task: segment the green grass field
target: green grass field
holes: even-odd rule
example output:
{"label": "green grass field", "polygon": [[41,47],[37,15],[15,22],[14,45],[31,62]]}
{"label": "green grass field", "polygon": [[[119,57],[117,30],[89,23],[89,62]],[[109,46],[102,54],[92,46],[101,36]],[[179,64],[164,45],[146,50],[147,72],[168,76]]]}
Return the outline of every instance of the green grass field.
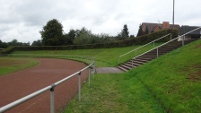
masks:
{"label": "green grass field", "polygon": [[70,103],[66,108],[64,112],[67,113],[75,112],[78,113],[88,113],[92,112],[94,113],[98,113],[102,112],[107,113],[113,112],[114,113],[139,113],[143,112],[156,113],[168,112],[179,113],[200,113],[201,109],[201,58],[200,60],[201,52],[201,39],[188,45],[182,48],[176,50],[172,52],[146,64],[140,67],[134,69],[124,74],[95,75],[95,79],[92,79],[91,87],[84,85],[82,92],[82,98],[81,102],[77,102],[77,98],[73,99]]}
{"label": "green grass field", "polygon": [[[82,62],[82,59],[72,58],[68,56],[81,56],[92,57],[94,58],[96,62],[96,66],[99,67],[104,67],[117,66],[118,64],[118,60],[119,56],[136,48],[140,46],[131,46],[129,47],[118,48],[114,48],[96,49],[89,49],[71,50],[61,50],[53,51],[49,50],[33,51],[16,51],[11,54],[12,55],[18,55],[25,56],[27,55],[31,57],[34,56],[40,56],[44,55],[49,56],[55,56],[53,55],[60,56],[66,56],[66,58],[74,59],[77,60],[81,60]],[[135,53],[136,52],[132,52],[132,53],[127,55],[119,60],[119,63],[122,63],[134,57],[134,56],[144,52],[154,47],[153,44],[151,44],[139,50]],[[159,45],[161,44],[155,44],[155,46]]]}
{"label": "green grass field", "polygon": [[[166,55],[160,57],[150,62],[132,70],[126,73],[118,74],[96,74],[92,80],[91,78],[91,87],[88,87],[88,83],[84,85],[82,91],[82,98],[80,103],[76,96],[67,106],[64,111],[65,113],[69,113],[73,112],[78,113],[112,113],[139,113],[143,112],[156,113],[176,112],[183,113],[200,113],[201,109],[201,58],[200,60],[201,52],[201,39],[186,46],[176,50]],[[99,49],[77,50],[55,51],[16,51],[11,55],[18,54],[23,54],[32,56],[33,55],[74,55],[93,56],[97,62],[98,67],[111,66],[116,66],[117,62],[118,56],[137,47],[135,46],[131,47],[121,48]],[[124,59],[121,59],[121,62],[128,60],[131,56],[127,55]],[[151,44],[147,49],[153,47]],[[146,50],[141,50],[143,51],[137,51],[140,53]]]}
{"label": "green grass field", "polygon": [[32,59],[16,58],[0,57],[0,76],[10,73],[25,69],[36,65],[39,63],[37,61]]}

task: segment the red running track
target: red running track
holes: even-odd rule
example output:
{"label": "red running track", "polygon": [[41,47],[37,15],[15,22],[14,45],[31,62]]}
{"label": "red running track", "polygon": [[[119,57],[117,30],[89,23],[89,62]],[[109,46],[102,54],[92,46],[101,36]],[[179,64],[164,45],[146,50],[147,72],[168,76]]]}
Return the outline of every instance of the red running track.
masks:
{"label": "red running track", "polygon": [[[78,62],[69,60],[60,59],[40,58],[35,59],[40,62],[40,64],[34,67],[17,72],[5,75],[5,76],[0,77],[0,105],[1,107],[21,98],[30,94],[34,92],[52,84],[86,67],[87,66],[83,63]],[[6,112],[7,113],[49,113],[50,111],[50,91],[48,91],[32,99],[27,101],[12,109]],[[55,88],[55,112],[61,112],[63,109],[72,98],[77,94],[78,90],[78,77],[76,76],[59,85]],[[87,78],[88,71],[86,70],[81,74],[82,82],[83,83]]]}

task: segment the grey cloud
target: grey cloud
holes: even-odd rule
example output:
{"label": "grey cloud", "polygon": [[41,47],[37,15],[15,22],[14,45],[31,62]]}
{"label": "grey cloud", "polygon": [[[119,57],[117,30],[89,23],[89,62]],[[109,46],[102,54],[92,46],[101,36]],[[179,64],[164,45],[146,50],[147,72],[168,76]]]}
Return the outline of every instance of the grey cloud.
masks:
{"label": "grey cloud", "polygon": [[[172,1],[162,0],[153,0],[149,1],[145,0],[0,0],[0,4],[4,4],[0,8],[0,39],[7,40],[13,37],[17,37],[21,40],[27,41],[28,40],[32,41],[40,38],[39,32],[46,23],[51,19],[55,18],[59,20],[63,25],[66,33],[70,28],[77,29],[84,27],[90,29],[96,33],[101,33],[105,32],[113,35],[118,33],[122,28],[124,23],[128,25],[130,30],[130,34],[136,34],[139,28],[139,24],[145,21],[148,22],[168,21],[172,22]],[[176,6],[175,19],[176,23],[181,24],[191,24],[191,23],[200,25],[201,23],[198,21],[201,17],[199,14],[201,11],[199,4],[201,4],[201,1],[199,0],[190,1],[176,0]]]}

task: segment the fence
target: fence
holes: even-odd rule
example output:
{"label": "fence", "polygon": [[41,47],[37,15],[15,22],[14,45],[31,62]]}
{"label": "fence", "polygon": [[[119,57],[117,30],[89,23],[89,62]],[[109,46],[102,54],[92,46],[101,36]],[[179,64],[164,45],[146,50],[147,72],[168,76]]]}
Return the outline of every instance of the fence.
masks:
{"label": "fence", "polygon": [[165,38],[165,37],[170,36],[170,39],[171,41],[172,37],[171,33],[170,33],[166,35],[152,41],[144,45],[134,49],[124,54],[119,56],[118,59],[117,63],[118,61],[118,65],[120,62],[120,58],[121,58],[133,52],[135,52],[135,57],[137,55],[137,51],[140,49],[145,47],[148,46],[148,45],[153,43],[153,47],[155,47],[155,42]]}
{"label": "fence", "polygon": [[95,61],[93,61],[93,62],[81,70],[78,71],[73,74],[72,74],[65,78],[44,88],[37,91],[24,97],[13,102],[0,108],[0,113],[2,113],[11,109],[15,107],[16,106],[20,105],[20,104],[29,100],[49,90],[50,90],[50,113],[54,113],[55,109],[54,108],[55,104],[54,106],[54,95],[56,86],[57,86],[62,83],[66,81],[75,76],[78,76],[78,98],[80,102],[81,98],[81,76],[82,72],[88,69],[89,70],[88,79],[88,84],[90,87],[90,82],[91,74],[93,74],[94,76],[95,70]]}

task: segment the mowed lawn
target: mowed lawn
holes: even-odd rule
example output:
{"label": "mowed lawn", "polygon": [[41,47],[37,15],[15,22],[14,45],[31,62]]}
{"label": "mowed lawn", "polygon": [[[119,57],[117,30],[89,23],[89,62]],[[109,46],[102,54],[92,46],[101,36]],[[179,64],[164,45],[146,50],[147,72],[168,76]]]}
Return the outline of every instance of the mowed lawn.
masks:
{"label": "mowed lawn", "polygon": [[[91,78],[91,87],[88,87],[88,83],[84,85],[82,91],[82,97],[81,102],[78,102],[77,96],[67,105],[63,112],[68,113],[101,113],[138,113],[144,112],[155,113],[164,113],[168,112],[179,113],[200,113],[201,109],[201,58],[200,60],[201,52],[201,40],[199,40],[190,44],[158,58],[150,62],[132,70],[126,73],[118,74],[97,74]],[[48,51],[15,51],[12,55],[16,54],[21,55],[51,55],[74,55],[93,56],[97,62],[98,67],[111,66],[116,66],[117,62],[118,56],[137,47],[136,45],[132,47],[101,49],[76,50]],[[127,60],[135,54],[133,52],[132,56],[126,56],[125,59],[122,59],[122,62]],[[152,48],[151,44],[149,47]]]}
{"label": "mowed lawn", "polygon": [[72,113],[70,112],[80,113],[142,113],[146,112],[151,113],[164,113],[168,112],[177,113],[200,113],[201,109],[201,49],[201,40],[199,40],[179,49],[152,61],[140,67],[134,69],[128,72],[129,73],[117,74],[95,75],[94,79],[92,79],[91,88],[85,85],[82,90],[82,98],[81,102],[78,102],[77,97],[69,103],[64,111],[66,113]]}
{"label": "mowed lawn", "polygon": [[10,73],[25,69],[33,66],[37,65],[38,63],[36,60],[23,58],[14,58],[4,57],[0,57],[0,76]]}
{"label": "mowed lawn", "polygon": [[[118,48],[112,48],[94,49],[88,49],[70,50],[56,50],[54,51],[50,50],[32,51],[16,51],[11,54],[13,56],[25,56],[29,57],[40,56],[47,56],[54,57],[54,56],[59,58],[59,56],[62,56],[62,58],[68,58],[78,60],[84,61],[82,59],[78,59],[77,56],[92,57],[94,58],[96,62],[96,66],[99,67],[106,67],[117,66],[118,64],[118,58],[119,60],[119,63],[122,63],[134,57],[134,56],[144,52],[154,47],[153,44],[151,44],[135,52],[132,52],[129,54],[119,59],[119,58],[119,56],[123,54],[139,47],[141,46],[134,46]],[[160,44],[155,44],[155,46],[159,45]],[[75,56],[74,57],[74,58],[71,57]]]}

